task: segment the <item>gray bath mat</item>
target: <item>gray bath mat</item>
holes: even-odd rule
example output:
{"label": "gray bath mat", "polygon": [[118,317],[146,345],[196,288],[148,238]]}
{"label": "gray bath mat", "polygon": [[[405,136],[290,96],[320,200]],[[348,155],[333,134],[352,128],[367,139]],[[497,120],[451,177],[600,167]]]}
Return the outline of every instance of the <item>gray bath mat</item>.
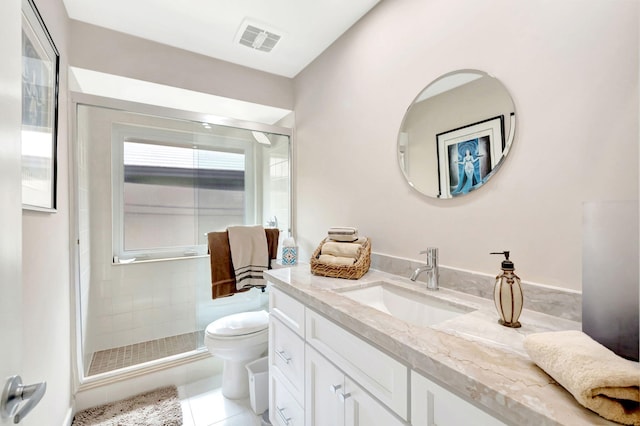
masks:
{"label": "gray bath mat", "polygon": [[179,426],[183,424],[181,406],[175,385],[158,389],[122,400],[84,410],[75,415],[72,426]]}

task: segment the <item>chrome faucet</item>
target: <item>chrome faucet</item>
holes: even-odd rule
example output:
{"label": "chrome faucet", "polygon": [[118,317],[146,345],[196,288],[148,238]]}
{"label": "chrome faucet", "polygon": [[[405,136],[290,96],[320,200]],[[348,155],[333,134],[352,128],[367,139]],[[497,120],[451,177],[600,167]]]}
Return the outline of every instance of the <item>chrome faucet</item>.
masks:
{"label": "chrome faucet", "polygon": [[427,264],[423,266],[418,267],[412,274],[410,278],[412,281],[416,281],[419,275],[423,272],[427,272],[427,278],[426,282],[428,290],[438,290],[439,286],[439,278],[438,255],[438,248],[431,247],[426,250],[419,253],[422,254],[427,254]]}

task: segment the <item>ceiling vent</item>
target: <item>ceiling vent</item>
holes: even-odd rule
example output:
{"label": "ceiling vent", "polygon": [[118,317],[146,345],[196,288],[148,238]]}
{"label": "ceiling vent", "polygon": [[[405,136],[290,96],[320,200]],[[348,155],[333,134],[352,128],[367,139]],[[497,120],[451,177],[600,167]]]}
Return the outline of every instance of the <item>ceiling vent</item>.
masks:
{"label": "ceiling vent", "polygon": [[264,52],[271,52],[281,38],[281,36],[270,29],[261,28],[253,24],[247,23],[246,22],[240,27],[238,42],[242,45]]}

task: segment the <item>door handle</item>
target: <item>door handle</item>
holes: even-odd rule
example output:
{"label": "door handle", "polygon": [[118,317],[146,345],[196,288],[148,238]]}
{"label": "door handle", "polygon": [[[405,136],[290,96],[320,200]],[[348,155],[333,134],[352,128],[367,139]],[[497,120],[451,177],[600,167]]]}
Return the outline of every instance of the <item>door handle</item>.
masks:
{"label": "door handle", "polygon": [[[44,395],[46,391],[46,382],[42,382],[30,385],[23,385],[21,377],[16,375],[9,378],[4,388],[0,402],[0,414],[2,418],[13,418],[14,425],[18,423],[37,405]],[[20,405],[22,401],[27,401],[21,408]]]}

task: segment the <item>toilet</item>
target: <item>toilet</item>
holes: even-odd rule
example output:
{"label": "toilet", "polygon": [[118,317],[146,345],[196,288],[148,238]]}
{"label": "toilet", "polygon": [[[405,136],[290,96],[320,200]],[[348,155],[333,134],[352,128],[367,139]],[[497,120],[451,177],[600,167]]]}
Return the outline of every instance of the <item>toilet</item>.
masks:
{"label": "toilet", "polygon": [[205,346],[212,355],[224,361],[223,369],[222,392],[227,399],[241,399],[249,397],[248,374],[245,365],[261,357],[266,351],[268,347],[268,325],[269,315],[265,310],[254,312],[245,312],[229,315],[212,322],[206,327],[204,339]]}

